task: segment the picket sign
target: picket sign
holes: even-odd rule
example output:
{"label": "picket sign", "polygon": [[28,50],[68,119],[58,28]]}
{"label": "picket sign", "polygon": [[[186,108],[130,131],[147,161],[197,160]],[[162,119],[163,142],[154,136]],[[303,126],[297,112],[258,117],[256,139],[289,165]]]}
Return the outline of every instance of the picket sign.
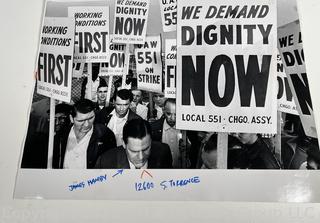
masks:
{"label": "picket sign", "polygon": [[54,140],[54,136],[55,118],[55,100],[54,98],[50,98],[50,108],[49,131],[49,135],[48,152],[47,167],[48,169],[52,169],[53,153]]}
{"label": "picket sign", "polygon": [[88,63],[88,74],[87,81],[88,79],[87,83],[88,89],[87,88],[88,95],[87,95],[90,100],[92,100],[92,63]]}
{"label": "picket sign", "polygon": [[108,84],[108,88],[106,102],[108,102],[108,104],[110,104],[109,101],[110,103],[111,91],[112,89],[113,75],[110,75],[109,78]]}
{"label": "picket sign", "polygon": [[149,117],[152,117],[153,113],[153,96],[152,92],[149,92],[149,109],[150,107],[149,113]]}
{"label": "picket sign", "polygon": [[281,160],[281,116],[282,112],[278,111],[277,114],[277,133],[275,137],[275,154],[278,159]]}
{"label": "picket sign", "polygon": [[228,133],[224,133],[220,132],[218,133],[217,144],[217,169],[227,169],[228,153]]}

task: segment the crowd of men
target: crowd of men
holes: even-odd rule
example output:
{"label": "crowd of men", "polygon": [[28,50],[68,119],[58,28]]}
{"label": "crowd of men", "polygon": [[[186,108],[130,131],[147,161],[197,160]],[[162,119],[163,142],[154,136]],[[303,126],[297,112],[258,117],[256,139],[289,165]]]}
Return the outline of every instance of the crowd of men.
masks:
{"label": "crowd of men", "polygon": [[[153,93],[150,102],[145,105],[143,98],[144,92],[134,86],[130,89],[116,89],[111,101],[107,101],[108,87],[105,80],[97,78],[99,85],[93,90],[92,100],[87,99],[85,86],[87,82],[83,84],[82,97],[72,105],[61,103],[55,106],[55,127],[52,159],[48,159],[48,140],[49,132],[38,127],[40,119],[35,117],[40,108],[48,120],[49,110],[45,111],[49,104],[38,106],[41,102],[34,103],[30,116],[29,128],[25,143],[21,168],[47,168],[48,162],[52,162],[52,167],[62,169],[88,169],[95,168],[106,169],[121,168],[140,169],[152,168],[179,169],[198,168],[217,169],[217,133],[209,132],[201,132],[180,130],[176,128],[176,104],[175,99],[166,99],[162,93]],[[300,125],[300,133],[289,133],[289,131],[282,131],[286,139],[282,141],[281,156],[275,152],[275,145],[271,138],[264,138],[260,134],[238,133],[229,134],[228,143],[228,169],[320,169],[320,154],[317,140],[306,137]]]}

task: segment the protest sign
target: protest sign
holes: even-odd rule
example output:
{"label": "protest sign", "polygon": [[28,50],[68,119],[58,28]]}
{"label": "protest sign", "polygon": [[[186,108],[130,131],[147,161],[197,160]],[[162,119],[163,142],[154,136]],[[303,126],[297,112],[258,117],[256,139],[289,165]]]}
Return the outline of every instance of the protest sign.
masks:
{"label": "protest sign", "polygon": [[92,7],[89,6],[85,7],[68,7],[68,16],[75,18],[76,29],[75,36],[75,47],[74,58],[75,62],[104,62],[108,61],[109,32],[109,7]]}
{"label": "protest sign", "polygon": [[281,57],[278,53],[277,58],[277,71],[278,91],[277,97],[278,101],[278,111],[279,111],[296,115],[298,115],[298,113],[289,84],[288,78],[287,77],[284,71],[283,63],[282,62]]}
{"label": "protest sign", "polygon": [[310,94],[308,81],[304,58],[302,39],[299,22],[295,21],[279,28],[278,29],[278,46],[289,82],[290,87],[292,91],[299,115],[306,135],[312,137],[317,137],[315,122],[313,113],[312,102]]}
{"label": "protest sign", "polygon": [[277,39],[276,0],[245,1],[219,0],[212,2],[201,0],[194,2],[180,0],[178,6],[177,44],[178,48],[177,67],[177,128],[181,129],[223,132],[268,133],[276,133],[277,112],[276,83],[276,53]]}
{"label": "protest sign", "polygon": [[142,90],[150,91],[155,92],[162,92],[162,65],[160,53],[161,49],[161,40],[160,36],[147,36],[144,45],[138,45],[135,52],[137,79],[138,88]]}
{"label": "protest sign", "polygon": [[46,17],[43,22],[40,46],[40,50],[38,58],[37,93],[49,97],[66,102],[70,102],[71,98],[71,89],[72,69],[73,61],[74,39],[74,18],[53,18]]}
{"label": "protest sign", "polygon": [[160,5],[162,22],[163,31],[166,32],[174,31],[176,30],[177,18],[177,4],[176,0],[158,0],[160,1]]}
{"label": "protest sign", "polygon": [[176,53],[177,49],[176,40],[174,39],[166,39],[165,44],[165,84],[165,88],[164,92],[166,98],[176,98],[176,58],[177,54]]}
{"label": "protest sign", "polygon": [[122,75],[128,72],[124,69],[128,67],[129,66],[125,66],[129,63],[129,54],[128,47],[124,44],[118,44],[113,42],[113,35],[110,35],[110,39],[109,52],[110,53],[109,62],[105,63],[101,63],[99,75],[101,76],[118,75]]}
{"label": "protest sign", "polygon": [[84,65],[84,63],[73,63],[73,70],[72,77],[75,78],[79,78],[83,77]]}
{"label": "protest sign", "polygon": [[149,10],[150,0],[116,0],[115,6],[114,27],[113,31],[114,37],[114,43],[140,44],[144,44],[147,29],[148,17]]}

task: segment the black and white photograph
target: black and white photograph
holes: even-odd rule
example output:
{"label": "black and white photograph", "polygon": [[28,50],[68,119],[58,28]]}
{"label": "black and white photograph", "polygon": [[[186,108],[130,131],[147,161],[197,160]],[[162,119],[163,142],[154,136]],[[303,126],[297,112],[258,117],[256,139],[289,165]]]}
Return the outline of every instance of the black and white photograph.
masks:
{"label": "black and white photograph", "polygon": [[[17,198],[34,197],[58,199],[94,199],[223,200],[248,201],[288,201],[290,196],[278,199],[276,194],[270,195],[272,190],[278,190],[295,176],[293,171],[307,172],[308,179],[318,181],[310,171],[320,169],[320,154],[313,102],[315,97],[311,92],[309,73],[306,68],[301,28],[299,18],[284,24],[279,22],[279,11],[277,0],[242,1],[222,0],[178,0],[120,0],[76,1],[46,0],[39,37],[39,46],[34,74],[35,84],[28,116],[28,124],[22,147],[15,192]],[[225,192],[223,186],[238,179],[242,187],[247,187],[253,179],[267,187],[271,183],[263,184],[264,179],[271,179],[275,183],[263,194],[259,188],[247,188],[244,194],[235,195]],[[112,186],[127,191],[119,196],[120,192],[100,194],[95,192],[108,191]],[[30,188],[40,175],[46,179]],[[185,198],[177,193],[179,189],[191,195]],[[139,197],[138,192],[145,193],[145,197]],[[49,184],[54,190],[45,190]],[[311,201],[319,201],[320,197],[315,197]],[[218,189],[207,193],[208,188]],[[168,191],[164,197],[162,191]]]}

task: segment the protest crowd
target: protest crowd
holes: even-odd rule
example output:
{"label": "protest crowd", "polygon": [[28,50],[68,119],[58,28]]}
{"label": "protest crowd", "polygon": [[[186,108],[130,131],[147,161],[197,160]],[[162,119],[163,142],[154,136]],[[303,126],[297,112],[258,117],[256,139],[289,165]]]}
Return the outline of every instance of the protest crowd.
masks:
{"label": "protest crowd", "polygon": [[[111,87],[114,91],[110,101],[106,101],[108,88],[106,78],[96,77],[98,81],[97,89],[92,89],[96,101],[86,99],[85,88],[88,78],[83,78],[80,97],[71,104],[63,103],[58,103],[55,108],[55,130],[52,166],[58,168],[84,169],[89,168],[138,168],[217,169],[217,139],[218,133],[214,132],[179,130],[175,128],[176,108],[176,100],[171,98],[165,98],[164,94],[147,92],[137,88],[136,78],[130,76],[131,89],[120,89],[117,79]],[[284,114],[281,135],[281,155],[276,153],[275,136],[249,133],[229,133],[228,138],[228,169],[318,169],[320,165],[320,155],[317,140],[306,136],[303,130],[299,116],[289,115]],[[46,168],[48,151],[49,103],[47,97],[33,103],[31,112],[28,132],[25,144],[21,168]],[[93,74],[99,70],[93,69]]]}
{"label": "protest crowd", "polygon": [[[22,168],[89,169],[219,169],[218,165],[220,140],[218,135],[222,132],[227,133],[227,138],[224,142],[227,152],[227,169],[320,169],[320,153],[317,138],[307,135],[299,115],[279,112],[278,120],[281,124],[277,134],[266,134],[267,125],[271,126],[271,109],[277,109],[269,105],[274,94],[269,92],[274,90],[270,84],[273,73],[268,78],[270,67],[276,65],[274,55],[261,55],[256,52],[261,46],[249,46],[258,43],[262,44],[261,51],[267,51],[275,28],[270,18],[275,10],[266,4],[261,7],[253,5],[245,16],[243,8],[229,6],[224,18],[220,12],[213,11],[220,7],[213,7],[203,1],[192,17],[192,10],[183,5],[186,1],[177,8],[176,1],[161,1],[167,5],[167,11],[172,13],[172,20],[162,29],[166,32],[175,32],[177,19],[176,10],[185,10],[179,19],[181,28],[176,39],[180,39],[180,45],[167,39],[165,47],[161,46],[161,36],[146,37],[146,29],[149,1],[125,1],[127,2],[146,2],[139,5],[124,5],[124,1],[117,1],[116,6],[113,37],[107,33],[109,17],[104,18],[107,10],[93,8],[91,13],[97,13],[100,23],[95,30],[94,18],[76,17],[76,25],[76,38],[67,37],[70,45],[79,44],[73,50],[77,53],[68,57],[58,56],[56,68],[51,67],[47,68],[47,55],[44,49],[39,60],[37,86],[34,93],[21,164]],[[254,127],[260,125],[263,130],[251,131],[252,133],[223,131],[225,119],[220,115],[206,115],[219,110],[219,114],[238,112],[243,120]],[[243,40],[253,51],[234,56],[243,52],[241,37],[232,38],[231,34],[232,26],[230,17],[249,22],[253,18],[262,20],[263,25],[234,25],[234,30],[248,34],[247,41]],[[213,58],[210,50],[202,50],[208,54],[195,57],[197,50],[191,51],[192,47],[217,47],[212,44],[219,44],[220,50],[225,47],[225,51]],[[214,42],[213,37],[205,36],[208,31],[217,29],[208,23],[214,18],[221,18],[220,39]],[[59,96],[54,98],[55,106],[50,106],[50,94],[43,93],[47,88],[40,85],[44,82],[60,87]],[[225,72],[225,95],[221,96],[218,72],[223,65]],[[124,29],[124,20],[135,21],[140,25],[137,30]],[[102,61],[81,61],[82,53],[87,51],[92,54],[91,58],[102,58]],[[229,126],[234,124],[243,128],[244,124],[235,123],[234,115],[229,115]],[[52,78],[50,72],[56,69],[61,75],[61,80]],[[201,37],[200,26],[195,27],[195,22],[204,25],[209,24]],[[73,30],[67,25],[63,25],[65,31],[60,35],[68,35]],[[177,128],[177,107],[181,108],[179,118],[182,128]],[[81,69],[71,69],[71,56],[74,64],[82,64]],[[52,155],[49,151],[49,135],[53,135]],[[177,44],[181,53],[180,64],[176,64],[177,52]],[[80,15],[82,9],[72,8],[68,12]],[[185,121],[182,117],[188,118],[192,111],[196,118]],[[243,57],[250,54],[246,70]],[[205,64],[204,56],[210,59],[210,70]],[[204,8],[208,7],[207,16],[199,19],[203,13]],[[109,56],[104,56],[102,50],[110,49]],[[258,54],[262,59],[261,72],[258,63]],[[262,114],[255,114],[255,110],[246,116],[253,107]],[[48,118],[54,109],[54,122]],[[132,43],[133,33],[140,35]],[[54,124],[53,131],[49,131],[50,122]],[[264,41],[251,41],[258,36]],[[48,19],[45,31],[51,27]],[[241,109],[236,109],[235,103],[240,104]],[[176,72],[183,75],[175,79]],[[54,54],[48,54],[48,58],[54,58]],[[213,123],[220,128],[209,127]],[[62,98],[68,94],[68,101]],[[197,128],[192,127],[197,121]],[[270,112],[262,116],[264,111]],[[160,52],[166,47],[165,53]],[[194,35],[195,29],[199,35]],[[209,70],[205,75],[203,70]],[[194,106],[199,110],[193,111]],[[97,44],[100,40],[104,44]],[[217,110],[211,109],[215,105]],[[197,58],[195,63],[192,58]]]}

